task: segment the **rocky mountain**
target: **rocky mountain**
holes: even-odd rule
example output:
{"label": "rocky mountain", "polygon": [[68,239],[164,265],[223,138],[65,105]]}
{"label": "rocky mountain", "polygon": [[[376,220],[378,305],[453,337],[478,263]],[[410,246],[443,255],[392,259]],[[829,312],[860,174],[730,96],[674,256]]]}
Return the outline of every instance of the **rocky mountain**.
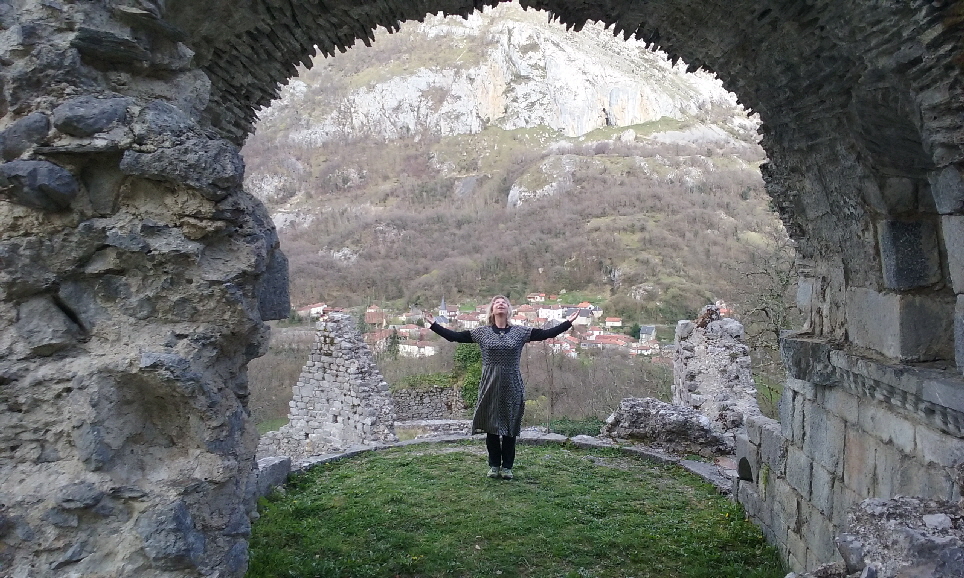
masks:
{"label": "rocky mountain", "polygon": [[[726,290],[713,273],[742,254],[748,242],[758,248],[779,224],[767,207],[758,168],[764,154],[757,144],[756,125],[709,72],[689,73],[639,42],[617,38],[600,26],[587,26],[577,34],[547,21],[546,14],[504,4],[465,19],[434,16],[376,36],[374,44],[316,61],[283,89],[280,100],[261,112],[259,125],[243,151],[248,167],[246,187],[266,203],[281,231],[282,241],[292,263],[292,288],[295,301],[397,299],[411,302],[445,293],[466,295],[531,290],[585,290],[624,300],[626,314],[674,315]],[[721,236],[708,247],[692,242],[709,234]],[[665,307],[666,292],[675,293],[674,306]]]}
{"label": "rocky mountain", "polygon": [[[629,126],[668,117],[683,120],[712,105],[734,106],[733,97],[708,73],[688,74],[636,40],[624,41],[598,26],[591,26],[578,33],[567,32],[564,27],[547,23],[545,13],[524,11],[516,4],[504,4],[465,19],[432,17],[415,26],[405,27],[396,38],[384,34],[369,51],[366,70],[346,83],[331,82],[329,76],[345,69],[341,56],[317,64],[320,68],[291,81],[279,102],[260,116],[263,125],[286,109],[307,111],[288,126],[288,139],[307,145],[365,135],[390,140],[427,131],[439,135],[473,134],[490,125],[507,130],[543,125],[573,138],[603,126]],[[326,87],[324,95],[318,94],[318,86]]]}

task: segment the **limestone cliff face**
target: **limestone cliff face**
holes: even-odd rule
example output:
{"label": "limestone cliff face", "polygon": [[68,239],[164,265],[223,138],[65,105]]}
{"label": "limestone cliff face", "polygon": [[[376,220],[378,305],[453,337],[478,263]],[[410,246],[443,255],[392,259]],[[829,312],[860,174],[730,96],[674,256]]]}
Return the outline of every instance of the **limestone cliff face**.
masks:
{"label": "limestone cliff face", "polygon": [[[319,76],[307,72],[283,89],[281,99],[260,115],[262,128],[287,116],[298,125],[291,127],[290,140],[309,145],[336,139],[369,135],[388,140],[427,132],[440,135],[475,134],[489,124],[506,129],[544,125],[572,138],[603,126],[628,126],[667,117],[680,119],[696,115],[712,104],[736,107],[735,100],[711,74],[686,74],[681,66],[673,66],[663,55],[646,50],[642,42],[617,38],[597,24],[588,26],[578,33],[566,31],[562,25],[546,23],[545,13],[525,12],[516,4],[506,4],[474,14],[465,20],[430,17],[422,24],[404,27],[384,48],[379,46],[385,31],[368,50],[376,54],[355,76],[360,86],[349,86],[319,103],[316,93],[325,87],[315,84]],[[341,67],[340,55],[320,65]],[[298,111],[298,119],[290,118],[287,110]],[[425,45],[432,47],[430,59],[426,59]]]}

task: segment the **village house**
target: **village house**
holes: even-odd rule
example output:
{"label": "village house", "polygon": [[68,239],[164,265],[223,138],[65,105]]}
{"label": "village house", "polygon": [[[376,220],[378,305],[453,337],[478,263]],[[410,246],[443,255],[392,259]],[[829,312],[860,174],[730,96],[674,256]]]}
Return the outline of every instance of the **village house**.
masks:
{"label": "village house", "polygon": [[421,320],[426,313],[419,310],[413,309],[412,310],[405,312],[399,314],[398,317],[402,322],[406,324],[415,322]]}
{"label": "village house", "polygon": [[385,350],[391,335],[391,329],[383,329],[377,331],[365,333],[363,335],[363,339],[367,345],[371,348],[373,352],[381,352]]}
{"label": "village house", "polygon": [[601,335],[607,333],[602,327],[590,325],[586,327],[582,334],[584,339],[592,341],[596,336]]}
{"label": "village house", "polygon": [[333,309],[324,303],[316,303],[309,305],[297,309],[296,312],[299,318],[306,320],[318,319],[319,318]]}
{"label": "village house", "polygon": [[527,316],[517,313],[510,318],[510,322],[515,325],[530,326],[529,321],[526,317]]}
{"label": "village house", "polygon": [[380,306],[373,304],[368,306],[365,313],[365,323],[372,325],[378,325],[385,326],[387,322],[387,314]]}
{"label": "village house", "polygon": [[[580,326],[587,327],[591,325],[595,320],[589,309],[579,308],[578,312],[578,316],[573,322],[573,326]],[[566,318],[569,314],[567,311]]]}
{"label": "village house", "polygon": [[527,301],[530,303],[541,303],[546,301],[546,293],[531,293],[526,296]]}
{"label": "village house", "polygon": [[478,314],[472,314],[464,313],[456,316],[456,323],[465,330],[471,330],[480,326],[480,322]]}
{"label": "village house", "polygon": [[571,358],[575,358],[578,357],[578,351],[580,342],[579,339],[571,335],[565,334],[555,338],[549,339],[544,342],[549,349],[554,353],[561,353]]}
{"label": "village house", "polygon": [[561,321],[565,320],[567,308],[561,305],[554,304],[552,305],[541,305],[537,311],[537,317],[555,321]]}
{"label": "village house", "polygon": [[406,324],[396,328],[401,338],[406,339],[421,339],[424,329],[424,327],[414,324]]}
{"label": "village house", "polygon": [[650,325],[640,326],[639,342],[643,343],[648,342],[656,342],[656,326]]}
{"label": "village house", "polygon": [[537,308],[527,304],[519,306],[516,310],[516,313],[524,316],[527,320],[531,321],[535,321],[536,318],[539,317]]}
{"label": "village house", "polygon": [[622,322],[621,318],[613,317],[606,317],[605,320],[605,327],[607,328],[622,327]]}
{"label": "village house", "polygon": [[425,341],[401,341],[399,344],[399,355],[403,357],[416,358],[421,358],[435,355],[438,351],[438,346],[435,342]]}
{"label": "village house", "polygon": [[631,356],[641,355],[646,356],[652,356],[659,353],[660,349],[659,345],[654,342],[638,342],[630,345],[629,352]]}
{"label": "village house", "polygon": [[597,335],[592,342],[593,346],[604,349],[616,349],[628,351],[633,339],[628,336],[613,334],[604,334],[600,335]]}

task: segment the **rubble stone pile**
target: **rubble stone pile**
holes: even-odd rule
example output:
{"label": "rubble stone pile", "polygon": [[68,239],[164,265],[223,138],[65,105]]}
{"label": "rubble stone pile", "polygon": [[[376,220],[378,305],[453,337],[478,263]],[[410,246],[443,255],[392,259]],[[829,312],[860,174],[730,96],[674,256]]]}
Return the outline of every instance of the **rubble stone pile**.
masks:
{"label": "rubble stone pile", "polygon": [[760,415],[751,369],[751,361],[748,347],[743,341],[744,329],[741,323],[731,318],[721,318],[717,306],[709,305],[704,307],[697,321],[679,321],[676,330],[675,342],[673,400],[675,404],[691,407],[710,418],[713,427],[723,433],[742,427],[747,416]]}
{"label": "rubble stone pile", "polygon": [[600,435],[618,439],[633,440],[677,454],[696,454],[706,457],[730,454],[733,450],[732,444],[715,430],[706,416],[691,408],[670,404],[651,398],[626,398],[621,401],[619,407],[608,418],[605,425],[601,429]]}

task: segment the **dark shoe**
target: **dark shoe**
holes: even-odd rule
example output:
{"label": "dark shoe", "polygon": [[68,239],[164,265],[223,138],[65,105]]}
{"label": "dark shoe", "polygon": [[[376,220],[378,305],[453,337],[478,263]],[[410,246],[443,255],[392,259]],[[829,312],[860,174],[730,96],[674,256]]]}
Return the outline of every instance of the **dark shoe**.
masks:
{"label": "dark shoe", "polygon": [[[487,477],[492,478],[498,478],[500,475],[500,468],[498,467],[490,467],[490,468],[487,474]],[[509,471],[511,477],[511,470],[510,472]]]}
{"label": "dark shoe", "polygon": [[511,469],[507,468],[501,470],[501,475],[502,479],[513,479],[513,473]]}

